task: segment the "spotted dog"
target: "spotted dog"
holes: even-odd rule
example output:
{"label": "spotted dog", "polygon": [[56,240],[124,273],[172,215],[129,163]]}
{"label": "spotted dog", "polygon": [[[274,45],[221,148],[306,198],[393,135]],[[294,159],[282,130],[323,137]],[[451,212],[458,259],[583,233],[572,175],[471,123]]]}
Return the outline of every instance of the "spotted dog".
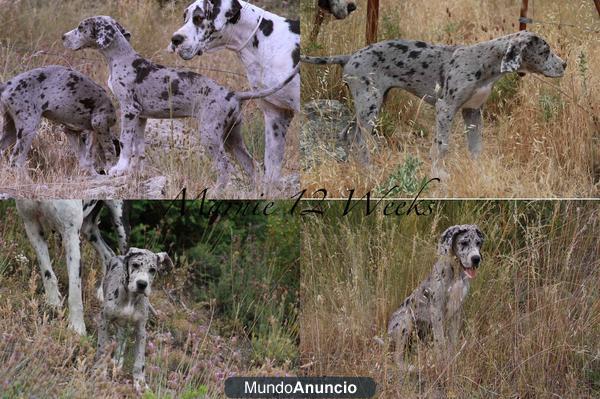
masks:
{"label": "spotted dog", "polygon": [[[176,52],[182,59],[189,60],[204,53],[227,49],[235,52],[245,68],[248,79],[253,88],[273,87],[286,78],[298,67],[300,56],[300,25],[298,20],[289,20],[244,1],[232,0],[199,0],[192,3],[184,12],[184,25],[173,34],[169,49]],[[299,75],[280,91],[259,101],[259,105],[264,115],[265,137],[265,181],[276,182],[280,179],[286,140],[286,134],[295,112],[299,111],[300,103],[300,79]]]}
{"label": "spotted dog", "polygon": [[[327,57],[303,57],[303,61],[315,64],[339,64],[344,66],[344,77],[352,93],[356,110],[356,120],[342,133],[343,137],[360,143],[362,131],[372,132],[386,94],[391,88],[398,87],[404,89],[436,107],[437,133],[431,151],[433,177],[447,178],[442,161],[448,151],[450,130],[456,113],[461,110],[468,137],[469,149],[474,158],[482,152],[482,121],[481,110],[496,81],[504,75],[512,72],[541,74],[548,77],[562,77],[567,64],[551,50],[547,42],[535,33],[524,31],[488,41],[466,46],[448,46],[409,40],[396,40],[380,42],[362,49],[351,55]],[[368,153],[363,152],[362,159],[368,162]]]}
{"label": "spotted dog", "polygon": [[470,279],[475,278],[482,259],[480,251],[484,240],[483,234],[476,225],[458,225],[448,228],[441,236],[438,249],[439,259],[435,264],[431,273],[405,300],[402,304],[392,315],[388,324],[388,334],[395,343],[395,359],[401,370],[406,370],[404,363],[404,353],[413,332],[417,332],[417,337],[426,338],[432,331],[435,348],[438,354],[446,353],[448,336],[452,351],[456,346],[462,321],[461,309],[469,289]]}
{"label": "spotted dog", "polygon": [[109,16],[95,16],[81,21],[77,28],[63,35],[63,43],[66,48],[76,50],[87,48],[97,49],[105,58],[110,70],[109,87],[118,99],[121,107],[121,139],[122,149],[118,163],[109,171],[111,175],[121,174],[141,165],[145,151],[144,132],[147,118],[167,119],[171,118],[194,117],[198,120],[201,141],[209,151],[218,174],[217,186],[221,188],[227,185],[234,168],[226,153],[232,153],[250,177],[254,177],[254,161],[248,153],[242,137],[240,114],[242,101],[267,97],[283,87],[287,82],[279,82],[279,86],[257,92],[233,92],[204,76],[191,72],[161,66],[141,57],[129,44],[130,33]]}
{"label": "spotted dog", "polygon": [[0,84],[0,114],[4,116],[3,133],[0,143],[0,152],[14,145],[10,160],[11,166],[24,167],[33,140],[37,133],[42,117],[61,124],[72,146],[78,154],[80,166],[93,175],[97,174],[93,164],[96,153],[101,161],[99,168],[104,169],[115,157],[115,150],[110,129],[116,122],[115,109],[105,90],[86,76],[72,69],[54,65],[35,69],[19,74],[4,84]]}
{"label": "spotted dog", "polygon": [[355,1],[345,0],[317,0],[317,12],[315,15],[315,19],[310,36],[310,41],[313,42],[317,39],[320,29],[320,28],[328,14],[332,15],[337,19],[344,19],[350,15],[357,7]]}
{"label": "spotted dog", "polygon": [[[126,208],[123,201],[96,201],[64,200],[44,201],[18,200],[15,205],[24,223],[27,236],[37,255],[40,270],[46,295],[47,304],[60,308],[62,302],[58,287],[58,282],[52,267],[52,262],[49,254],[46,236],[53,231],[59,232],[64,247],[69,279],[69,293],[68,297],[69,311],[69,326],[79,334],[84,335],[86,331],[83,315],[83,309],[81,289],[81,280],[82,268],[80,250],[80,233],[93,245],[101,260],[103,277],[110,260],[115,254],[103,239],[98,226],[100,211],[104,205],[109,209],[113,223],[116,228],[120,252],[125,253],[127,246],[128,228]],[[102,286],[98,291],[98,296],[101,301],[103,297]]]}
{"label": "spotted dog", "polygon": [[125,345],[125,328],[129,325],[133,325],[135,329],[135,350],[133,370],[134,384],[135,389],[139,392],[146,388],[144,368],[145,370],[146,323],[149,313],[150,306],[149,299],[154,278],[161,269],[173,266],[171,259],[165,252],[155,253],[145,249],[131,248],[124,256],[117,256],[112,258],[106,275],[103,282],[106,299],[103,305],[98,333],[98,349],[96,358],[97,362],[105,355],[111,334],[116,332],[117,342],[117,347],[114,358],[118,366],[122,368]]}

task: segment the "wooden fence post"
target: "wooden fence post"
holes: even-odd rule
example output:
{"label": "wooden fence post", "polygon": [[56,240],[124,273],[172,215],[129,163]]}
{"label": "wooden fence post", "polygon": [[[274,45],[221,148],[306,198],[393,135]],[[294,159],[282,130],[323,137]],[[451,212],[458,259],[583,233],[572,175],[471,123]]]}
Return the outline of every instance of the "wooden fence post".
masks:
{"label": "wooden fence post", "polygon": [[520,13],[520,17],[519,30],[526,30],[527,28],[526,22],[523,20],[527,18],[528,4],[529,0],[522,0],[522,4]]}
{"label": "wooden fence post", "polygon": [[378,22],[379,14],[379,0],[368,0],[367,9],[367,14],[366,37],[366,44],[370,44],[377,41]]}
{"label": "wooden fence post", "polygon": [[600,0],[594,0],[595,5],[599,16],[600,16]]}

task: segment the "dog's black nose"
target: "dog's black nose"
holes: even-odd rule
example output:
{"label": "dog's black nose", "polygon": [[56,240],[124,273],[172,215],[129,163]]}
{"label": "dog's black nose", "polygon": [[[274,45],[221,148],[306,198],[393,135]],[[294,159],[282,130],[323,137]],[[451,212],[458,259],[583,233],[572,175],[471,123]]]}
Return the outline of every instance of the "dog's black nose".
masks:
{"label": "dog's black nose", "polygon": [[474,264],[472,265],[478,266],[481,260],[481,259],[480,255],[475,255],[471,257],[471,262]]}
{"label": "dog's black nose", "polygon": [[137,281],[136,283],[137,289],[141,291],[146,289],[147,285],[148,287],[148,282],[146,281]]}
{"label": "dog's black nose", "polygon": [[62,37],[63,42],[64,41],[66,36],[66,34],[63,34]]}
{"label": "dog's black nose", "polygon": [[171,40],[172,44],[176,47],[183,43],[184,39],[183,35],[177,34],[173,36]]}
{"label": "dog's black nose", "polygon": [[349,3],[347,7],[348,13],[350,13],[356,10],[356,4],[352,3]]}
{"label": "dog's black nose", "polygon": [[563,64],[563,69],[566,69],[567,65],[567,62],[565,61],[563,61],[562,66]]}

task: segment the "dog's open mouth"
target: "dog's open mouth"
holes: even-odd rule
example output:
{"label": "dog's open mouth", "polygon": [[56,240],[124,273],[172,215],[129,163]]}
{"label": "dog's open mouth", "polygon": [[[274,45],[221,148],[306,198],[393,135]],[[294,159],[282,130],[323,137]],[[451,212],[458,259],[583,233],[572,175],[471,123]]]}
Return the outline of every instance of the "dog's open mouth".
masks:
{"label": "dog's open mouth", "polygon": [[472,279],[476,277],[477,271],[475,268],[467,268],[463,266],[463,269],[465,273],[469,279]]}

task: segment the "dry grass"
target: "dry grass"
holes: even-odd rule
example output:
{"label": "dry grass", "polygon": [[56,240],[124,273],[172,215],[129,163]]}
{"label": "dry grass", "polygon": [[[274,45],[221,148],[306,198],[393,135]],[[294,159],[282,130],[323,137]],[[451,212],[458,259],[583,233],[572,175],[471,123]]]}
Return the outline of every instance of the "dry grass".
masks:
{"label": "dry grass", "polygon": [[[108,68],[98,52],[91,50],[74,52],[64,49],[60,39],[63,33],[73,28],[82,18],[94,15],[111,15],[132,32],[132,44],[140,54],[161,64],[194,70],[212,78],[221,84],[239,90],[249,88],[244,69],[233,53],[224,51],[187,62],[165,51],[172,34],[181,24],[183,11],[188,3],[183,1],[169,3],[161,9],[155,0],[138,0],[93,2],[78,0],[43,2],[28,0],[17,0],[4,3],[0,10],[0,81],[4,81],[23,71],[49,64],[57,64],[72,67],[88,75],[107,89]],[[167,138],[174,134],[166,128],[162,133],[165,148],[157,146],[148,146],[146,167],[142,174],[126,179],[102,179],[92,182],[79,170],[75,157],[69,149],[61,128],[57,126],[44,125],[34,143],[27,176],[20,176],[8,167],[6,155],[0,159],[0,192],[15,197],[60,198],[114,197],[131,198],[143,198],[147,196],[143,183],[152,177],[166,176],[165,198],[174,198],[184,186],[188,188],[188,194],[196,195],[206,188],[214,186],[216,178],[210,159],[202,154],[202,148],[195,140],[184,146],[173,145]],[[285,197],[297,191],[298,155],[298,122],[294,121],[288,135],[288,145],[284,160],[284,181],[280,187],[266,187],[262,182],[250,182],[241,171],[235,185],[219,193],[208,192],[211,197],[232,198],[257,198],[263,193],[272,197]],[[244,134],[250,153],[261,163],[264,151],[263,115],[254,102],[249,102],[244,111]],[[292,1],[285,2],[286,7],[269,1],[261,2],[272,10],[291,16],[297,15],[297,3]],[[193,122],[189,120],[186,124],[185,134],[195,139],[198,134]],[[102,187],[117,187],[103,192]]]}
{"label": "dry grass", "polygon": [[[469,161],[461,118],[457,118],[447,164],[451,177],[447,185],[428,192],[430,196],[459,198],[561,198],[598,197],[600,177],[599,148],[600,121],[598,117],[600,106],[600,22],[592,1],[582,0],[563,2],[536,0],[530,4],[530,17],[549,23],[530,25],[529,29],[542,35],[569,64],[565,76],[559,80],[529,75],[523,78],[505,78],[496,84],[495,91],[484,108],[484,151],[479,162]],[[419,178],[428,176],[430,171],[429,148],[435,133],[434,110],[406,92],[395,90],[388,96],[378,131],[386,140],[373,155],[373,167],[366,168],[355,162],[337,163],[323,153],[321,165],[303,172],[303,186],[310,189],[327,187],[334,196],[347,196],[346,188],[355,188],[361,193],[387,184],[409,156],[418,158],[422,163],[418,174]],[[520,1],[510,0],[481,2],[476,0],[448,0],[441,7],[439,2],[411,0],[403,1],[381,0],[379,39],[405,38],[452,44],[470,44],[517,31]],[[302,48],[305,54],[349,54],[364,46],[366,0],[358,2],[359,10],[345,21],[330,21],[322,27],[317,43],[308,43],[305,35]],[[350,95],[341,80],[341,68],[304,65],[302,72],[302,98],[304,102],[322,98],[333,98],[347,103],[352,110]],[[302,28],[305,33],[312,28],[314,1],[302,0]]]}
{"label": "dry grass", "polygon": [[[600,216],[596,202],[482,202],[446,202],[438,203],[430,217],[362,217],[356,213],[344,218],[307,221],[303,230],[303,253],[301,335],[302,363],[312,365],[306,371],[312,375],[348,375],[373,377],[379,385],[379,397],[522,398],[576,397],[589,398],[600,396],[600,298],[598,287],[600,276]],[[434,263],[438,236],[449,225],[476,222],[485,234],[482,268],[473,282],[463,310],[465,322],[459,343],[460,352],[449,364],[436,364],[430,346],[414,344],[410,360],[419,370],[418,376],[401,378],[389,351],[372,339],[377,336],[384,338],[388,317],[430,271]],[[341,203],[329,205],[328,211],[339,210]]]}

